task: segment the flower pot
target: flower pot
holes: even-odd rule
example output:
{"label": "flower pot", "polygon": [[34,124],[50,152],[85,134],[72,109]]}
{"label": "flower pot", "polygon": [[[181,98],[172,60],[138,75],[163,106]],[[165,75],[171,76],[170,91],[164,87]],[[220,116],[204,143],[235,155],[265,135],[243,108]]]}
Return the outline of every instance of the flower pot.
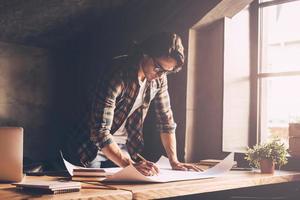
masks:
{"label": "flower pot", "polygon": [[264,159],[260,160],[260,167],[261,173],[269,173],[273,174],[275,169],[275,165],[273,161],[270,159]]}

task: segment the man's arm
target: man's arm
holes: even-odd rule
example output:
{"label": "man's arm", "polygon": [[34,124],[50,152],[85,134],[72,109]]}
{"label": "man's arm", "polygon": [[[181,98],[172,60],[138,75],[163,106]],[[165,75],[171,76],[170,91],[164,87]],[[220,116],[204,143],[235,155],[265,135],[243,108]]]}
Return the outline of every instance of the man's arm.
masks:
{"label": "man's arm", "polygon": [[144,175],[147,176],[151,176],[157,174],[159,171],[158,167],[152,162],[148,161],[145,160],[138,163],[136,163],[126,154],[124,154],[117,144],[114,142],[107,145],[103,148],[102,147],[102,151],[106,157],[118,165],[118,166],[125,167],[131,164],[135,166],[136,169]]}
{"label": "man's arm", "polygon": [[123,83],[118,77],[112,76],[107,76],[103,81],[103,82],[97,90],[96,93],[96,99],[95,97],[92,108],[90,127],[90,139],[100,150],[113,142],[112,136],[110,132],[112,125],[114,116],[114,112],[116,105],[116,99],[121,93],[123,89]]}
{"label": "man's arm", "polygon": [[176,145],[176,141],[175,134],[171,133],[161,133],[160,135],[162,143],[167,154],[168,158],[170,162],[170,164],[178,162]]}
{"label": "man's arm", "polygon": [[116,164],[121,167],[125,167],[131,164],[134,164],[134,162],[127,154],[123,153],[121,149],[119,147],[115,142],[113,142],[109,144],[102,148],[102,151],[107,158]]}
{"label": "man's arm", "polygon": [[156,95],[154,100],[155,104],[155,109],[158,123],[157,126],[160,132],[160,135],[162,143],[169,159],[169,161],[173,169],[178,170],[186,170],[191,169],[197,171],[201,171],[201,169],[195,165],[186,163],[182,163],[178,161],[176,145],[176,134],[175,136],[176,123],[174,122],[173,113],[171,109],[169,93],[168,92],[167,77],[165,76],[161,78],[161,87],[157,94]]}
{"label": "man's arm", "polygon": [[169,159],[170,164],[174,170],[189,170],[200,171],[204,171],[196,165],[188,163],[183,163],[179,162],[177,156],[176,143],[176,139],[175,134],[171,133],[162,133],[160,134],[162,142],[166,152]]}
{"label": "man's arm", "polygon": [[113,121],[114,115],[114,110],[116,106],[116,101],[117,97],[121,94],[124,87],[122,80],[116,74],[107,76],[103,81],[102,85],[97,89],[96,94],[96,98],[94,99],[91,126],[91,133],[90,138],[104,154],[106,157],[117,165],[121,167],[125,167],[133,163],[129,155],[125,154],[113,140],[111,133],[110,133]]}

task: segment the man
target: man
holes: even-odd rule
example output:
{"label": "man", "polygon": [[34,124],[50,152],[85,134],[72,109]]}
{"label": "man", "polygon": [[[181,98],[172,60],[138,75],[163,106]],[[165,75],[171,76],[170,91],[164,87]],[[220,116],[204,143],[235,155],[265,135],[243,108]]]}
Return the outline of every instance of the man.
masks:
{"label": "man", "polygon": [[167,81],[167,74],[178,72],[181,68],[184,62],[184,49],[180,38],[177,34],[164,32],[153,35],[136,47],[133,54],[116,58],[110,72],[106,74],[99,85],[95,96],[91,114],[88,122],[86,126],[76,131],[77,133],[70,138],[66,147],[68,156],[71,161],[75,158],[84,166],[89,167],[102,167],[111,166],[111,161],[118,166],[123,167],[133,164],[142,174],[149,176],[156,174],[160,171],[154,163],[145,160],[139,161],[140,155],[143,149],[143,123],[151,102],[155,103],[155,108],[161,140],[173,169],[178,170],[186,170],[191,169],[197,171],[201,170],[197,166],[190,164],[179,162],[177,158],[175,130],[176,126],[170,104]]}

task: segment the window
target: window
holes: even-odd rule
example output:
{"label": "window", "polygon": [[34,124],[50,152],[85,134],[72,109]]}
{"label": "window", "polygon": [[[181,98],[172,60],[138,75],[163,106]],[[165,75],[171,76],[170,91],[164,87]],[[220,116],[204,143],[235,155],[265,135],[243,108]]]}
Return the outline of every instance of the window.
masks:
{"label": "window", "polygon": [[[246,146],[251,146],[257,143],[263,142],[275,136],[279,136],[289,146],[289,123],[300,123],[300,26],[297,25],[297,20],[300,19],[300,0],[266,0],[262,1],[256,0],[249,8],[249,16],[247,8],[241,11],[232,18],[225,21],[224,41],[224,75],[223,118],[223,151],[230,151],[243,152]],[[250,62],[247,61],[249,56]]]}
{"label": "window", "polygon": [[208,24],[200,21],[190,32],[189,39],[187,114],[187,133],[193,133],[194,135],[186,137],[188,157],[192,161],[193,149],[197,148],[200,156],[212,155],[220,150],[224,152],[245,152],[247,146],[251,146],[264,141],[274,136],[279,136],[288,144],[288,130],[290,122],[300,121],[300,73],[300,26],[296,23],[300,18],[300,0],[255,0],[248,6],[239,9],[231,16],[225,17]]}
{"label": "window", "polygon": [[274,136],[278,136],[284,140],[288,146],[288,127],[290,122],[300,122],[300,94],[299,90],[300,84],[300,26],[296,24],[300,17],[300,1],[290,1],[276,0],[274,1],[264,1],[259,3],[259,25],[260,29],[259,34],[259,59],[257,79],[258,89],[259,94],[258,97],[259,106],[258,111],[258,127],[259,138],[262,142]]}

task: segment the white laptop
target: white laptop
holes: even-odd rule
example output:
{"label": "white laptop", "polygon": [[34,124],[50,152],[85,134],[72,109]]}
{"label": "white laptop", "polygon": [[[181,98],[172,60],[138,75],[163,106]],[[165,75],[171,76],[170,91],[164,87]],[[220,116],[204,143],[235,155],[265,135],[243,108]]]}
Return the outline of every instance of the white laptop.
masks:
{"label": "white laptop", "polygon": [[22,180],[23,176],[23,128],[19,127],[0,127],[0,182],[18,182]]}

